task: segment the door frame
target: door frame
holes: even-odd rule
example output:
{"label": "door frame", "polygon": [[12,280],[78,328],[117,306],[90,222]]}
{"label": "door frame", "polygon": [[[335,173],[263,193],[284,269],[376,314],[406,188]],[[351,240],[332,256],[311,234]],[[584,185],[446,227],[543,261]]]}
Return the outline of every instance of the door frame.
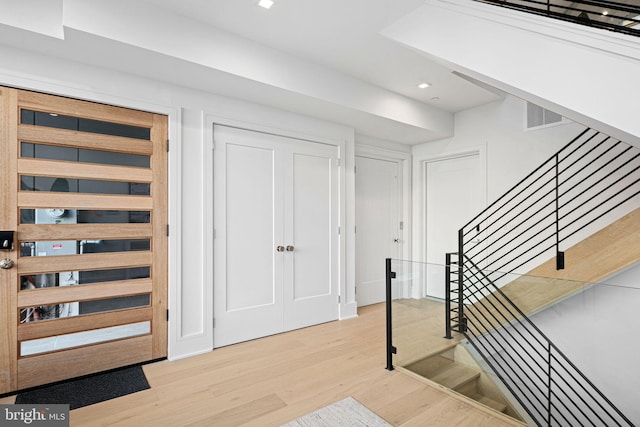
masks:
{"label": "door frame", "polygon": [[[479,155],[480,173],[484,178],[482,181],[483,189],[481,197],[481,203],[486,206],[488,194],[487,155],[487,150],[486,143],[475,145],[458,149],[452,150],[437,151],[433,154],[427,153],[414,156],[414,167],[416,172],[414,175],[414,186],[415,190],[413,194],[414,202],[413,206],[415,222],[414,227],[417,236],[414,241],[413,250],[416,261],[426,262],[427,240],[425,236],[426,230],[426,201],[427,199],[426,170],[428,164],[433,162],[444,161],[458,158]],[[421,286],[412,289],[412,298],[419,298],[423,295],[424,291]],[[442,262],[443,266],[445,261],[443,258]],[[460,228],[464,225],[460,223]]]}
{"label": "door frame", "polygon": [[23,90],[39,92],[51,95],[71,98],[75,99],[148,112],[167,116],[169,147],[167,171],[168,187],[168,200],[167,219],[171,233],[168,239],[168,304],[169,312],[178,314],[169,318],[168,323],[167,352],[169,360],[174,360],[182,357],[178,352],[182,353],[179,343],[182,337],[178,323],[180,318],[179,296],[182,285],[182,267],[180,261],[182,257],[181,238],[181,215],[182,159],[182,126],[181,109],[170,106],[142,101],[136,98],[126,98],[90,90],[75,84],[64,81],[39,80],[30,75],[24,74],[7,74],[0,71],[0,85]]}
{"label": "door frame", "polygon": [[[208,155],[203,156],[204,171],[203,196],[203,203],[206,208],[203,217],[204,229],[208,236],[215,236],[213,208],[218,196],[213,192],[214,169],[214,125],[232,127],[249,131],[257,132],[315,143],[319,143],[338,147],[338,153],[340,164],[338,172],[339,186],[339,222],[340,226],[339,247],[338,283],[339,291],[339,306],[338,321],[357,316],[357,307],[355,299],[354,261],[347,251],[355,245],[355,235],[345,225],[354,222],[354,208],[355,203],[354,186],[354,175],[348,176],[345,172],[349,167],[352,172],[355,158],[353,154],[354,146],[350,143],[348,138],[342,139],[337,139],[314,135],[293,129],[275,127],[256,122],[240,120],[222,116],[213,113],[203,112],[203,142],[206,147]],[[205,240],[203,251],[209,263],[205,262],[205,282],[209,284],[207,302],[212,307],[208,313],[210,324],[214,325],[213,298],[214,274],[214,239]],[[213,342],[212,348],[216,347]]]}
{"label": "door frame", "polygon": [[401,189],[400,193],[401,203],[400,219],[403,223],[403,227],[399,252],[399,259],[408,260],[412,259],[413,238],[412,215],[411,202],[412,204],[412,157],[411,153],[360,144],[356,144],[355,153],[355,157],[365,157],[377,160],[393,162],[397,164],[400,172],[401,182]]}

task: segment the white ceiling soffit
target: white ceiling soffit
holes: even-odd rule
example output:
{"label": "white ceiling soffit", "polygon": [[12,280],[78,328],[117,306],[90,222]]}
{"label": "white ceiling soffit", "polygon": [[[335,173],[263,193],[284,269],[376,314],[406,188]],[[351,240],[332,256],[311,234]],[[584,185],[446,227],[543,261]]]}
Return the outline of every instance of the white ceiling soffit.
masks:
{"label": "white ceiling soffit", "polygon": [[9,0],[0,0],[0,24],[3,24],[52,37],[60,39],[64,39],[63,22],[63,0],[26,0],[21,1]]}
{"label": "white ceiling soffit", "polygon": [[[453,112],[496,100],[500,97],[454,75],[447,69],[398,44],[378,35],[378,31],[421,4],[423,0],[355,0],[347,2],[336,0],[280,0],[269,12],[259,8],[253,0],[128,0],[63,0],[27,0],[19,4],[50,11],[33,20],[22,19],[23,13],[7,14],[0,22],[29,31],[33,34],[0,26],[3,44],[103,67],[279,108],[351,126],[359,133],[406,144],[414,144],[447,137],[453,133]],[[426,80],[434,86],[421,92],[415,85]],[[12,0],[0,0],[0,7],[11,8]],[[64,27],[64,42],[59,38]]]}
{"label": "white ceiling soffit", "polygon": [[[257,6],[257,0],[147,0],[147,2],[226,31],[335,70],[358,79],[450,112],[456,112],[497,100],[498,97],[452,75],[449,69],[430,60],[421,54],[379,34],[384,28],[422,5],[425,0],[277,0],[274,6],[267,11]],[[427,90],[418,90],[417,85],[425,80],[433,85]]]}

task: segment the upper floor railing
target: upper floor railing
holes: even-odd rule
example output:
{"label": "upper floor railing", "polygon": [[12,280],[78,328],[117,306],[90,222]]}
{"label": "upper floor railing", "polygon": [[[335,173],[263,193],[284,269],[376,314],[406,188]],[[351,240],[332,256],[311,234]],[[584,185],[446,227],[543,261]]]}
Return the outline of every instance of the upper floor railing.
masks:
{"label": "upper floor railing", "polygon": [[620,0],[616,1],[598,0],[574,0],[570,1],[564,0],[475,0],[482,2],[562,20],[632,35],[640,37],[640,3],[636,0]]}

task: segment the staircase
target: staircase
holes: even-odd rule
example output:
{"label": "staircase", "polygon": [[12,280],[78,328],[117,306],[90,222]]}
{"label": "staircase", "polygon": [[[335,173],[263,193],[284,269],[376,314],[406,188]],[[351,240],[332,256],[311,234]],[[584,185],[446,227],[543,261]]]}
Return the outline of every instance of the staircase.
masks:
{"label": "staircase", "polygon": [[468,356],[465,363],[456,360],[455,352],[465,351],[454,344],[422,359],[405,366],[403,368],[430,380],[467,397],[495,411],[500,412],[520,420],[518,415],[507,403],[506,399],[497,388],[478,366],[473,366],[473,362]]}
{"label": "staircase", "polygon": [[[532,423],[541,426],[559,425],[628,426],[634,425],[563,353],[527,316],[588,286],[640,260],[640,211],[637,207],[637,197],[640,193],[640,150],[590,130],[586,130],[466,225],[459,231],[459,253],[447,255],[447,338],[454,332],[462,333],[473,349],[524,410]],[[441,369],[447,369],[441,360],[437,362],[420,361],[415,368],[437,377],[442,377]],[[531,275],[516,274],[525,268]]]}

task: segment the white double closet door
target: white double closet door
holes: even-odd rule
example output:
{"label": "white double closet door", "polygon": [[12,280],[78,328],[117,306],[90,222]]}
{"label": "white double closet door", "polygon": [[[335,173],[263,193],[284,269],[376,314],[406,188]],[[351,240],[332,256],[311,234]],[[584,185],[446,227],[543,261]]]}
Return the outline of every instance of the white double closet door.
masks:
{"label": "white double closet door", "polygon": [[338,319],[339,265],[339,196],[338,147],[256,132],[221,126],[214,126],[214,226],[216,233],[214,244],[214,346],[218,347]]}

